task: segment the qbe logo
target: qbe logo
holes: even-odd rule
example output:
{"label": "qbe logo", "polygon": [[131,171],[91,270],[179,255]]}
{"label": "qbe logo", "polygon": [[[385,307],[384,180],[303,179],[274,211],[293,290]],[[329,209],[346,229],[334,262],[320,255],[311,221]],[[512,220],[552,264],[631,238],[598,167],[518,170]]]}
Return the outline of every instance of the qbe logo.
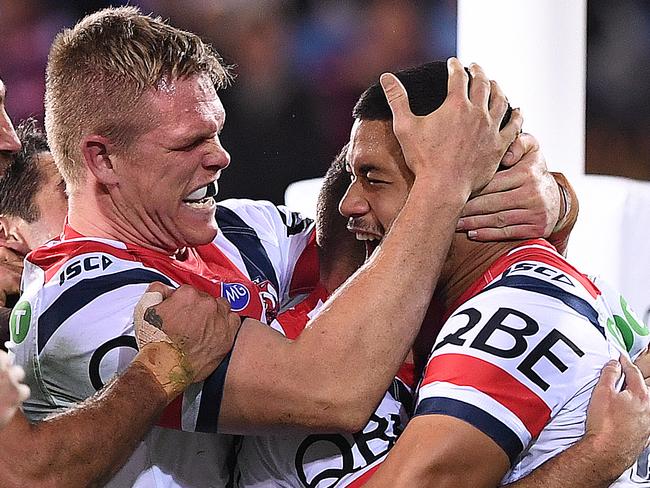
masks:
{"label": "qbe logo", "polygon": [[250,300],[250,292],[245,286],[239,283],[221,283],[221,295],[230,303],[231,309],[234,313],[240,311],[246,308]]}

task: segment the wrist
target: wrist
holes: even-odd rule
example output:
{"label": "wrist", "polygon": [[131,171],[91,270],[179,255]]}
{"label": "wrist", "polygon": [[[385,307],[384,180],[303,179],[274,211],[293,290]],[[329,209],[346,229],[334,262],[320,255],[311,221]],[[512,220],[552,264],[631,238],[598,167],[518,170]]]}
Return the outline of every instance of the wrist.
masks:
{"label": "wrist", "polygon": [[569,188],[567,178],[561,173],[551,173],[555,180],[558,189],[560,202],[557,220],[553,229],[552,233],[557,233],[564,230],[573,214],[577,214],[577,212],[573,212],[574,202],[573,203],[572,193]]}
{"label": "wrist", "polygon": [[137,363],[147,370],[157,382],[164,392],[167,398],[168,403],[185,390],[193,381],[194,375],[182,352],[175,345],[165,342],[152,342],[143,346],[132,362]]}
{"label": "wrist", "polygon": [[607,485],[611,484],[618,479],[621,475],[631,464],[625,462],[624,456],[616,455],[618,451],[613,453],[605,459],[602,455],[603,452],[612,452],[611,445],[611,436],[601,435],[587,431],[583,437],[576,443],[582,453],[580,457],[587,459],[595,457],[594,464],[598,468],[593,470],[598,479],[594,479],[594,482]]}
{"label": "wrist", "polygon": [[437,175],[423,174],[415,177],[413,184],[409,193],[410,196],[420,196],[436,206],[451,206],[462,209],[471,195],[471,188],[469,184],[464,184],[460,182],[451,183],[449,179]]}

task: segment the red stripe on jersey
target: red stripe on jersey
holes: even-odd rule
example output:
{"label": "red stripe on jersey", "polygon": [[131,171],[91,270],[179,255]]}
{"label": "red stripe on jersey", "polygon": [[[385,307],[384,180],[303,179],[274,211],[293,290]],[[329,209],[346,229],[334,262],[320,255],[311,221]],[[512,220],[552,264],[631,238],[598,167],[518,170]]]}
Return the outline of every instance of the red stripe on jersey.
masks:
{"label": "red stripe on jersey", "polygon": [[289,297],[293,297],[299,294],[309,292],[314,289],[319,280],[319,260],[315,235],[315,231],[313,231],[306,246],[295,264],[289,288]]}
{"label": "red stripe on jersey", "polygon": [[[503,255],[493,262],[491,266],[484,272],[482,276],[473,283],[448,310],[445,320],[451,312],[480,292],[484,288],[488,285],[498,276],[511,266],[521,261],[530,260],[550,265],[558,269],[577,280],[590,294],[594,299],[601,294],[600,290],[583,274],[563,258],[553,252],[553,246],[544,239],[534,239],[523,243],[518,247]],[[521,249],[521,246],[529,246],[532,245],[542,246],[548,249],[541,249],[538,247],[529,247]]]}
{"label": "red stripe on jersey", "polygon": [[350,484],[346,485],[349,488],[353,488],[365,485],[381,465],[381,463],[378,463],[353,481]]}
{"label": "red stripe on jersey", "polygon": [[409,362],[402,363],[402,365],[396,375],[405,385],[412,389],[415,388],[415,368],[414,364]]}
{"label": "red stripe on jersey", "polygon": [[[236,312],[245,316],[263,320],[264,308],[257,285],[252,282],[212,243],[196,248],[188,248],[183,260],[178,260],[168,255],[135,245],[127,244],[127,249],[120,249],[109,244],[89,239],[85,241],[83,236],[66,224],[62,237],[62,241],[47,247],[40,248],[27,255],[30,261],[44,270],[47,282],[56,275],[63,265],[76,256],[92,252],[101,253],[127,261],[138,262],[147,267],[157,271],[180,284],[188,284],[215,297],[222,296],[222,283],[237,283],[242,285],[249,291],[249,298],[244,308]],[[175,429],[181,429],[182,395],[173,401],[164,411],[157,425]],[[70,242],[64,239],[77,239]]]}
{"label": "red stripe on jersey", "polygon": [[89,253],[104,253],[129,261],[138,261],[129,251],[111,246],[105,243],[89,240],[87,241],[59,242],[50,246],[38,248],[27,255],[27,260],[33,264],[44,270],[45,278],[45,282],[49,282],[58,272],[64,264],[68,263],[70,259],[76,256]]}
{"label": "red stripe on jersey", "polygon": [[310,318],[308,314],[314,310],[318,305],[319,301],[325,302],[328,297],[327,289],[319,282],[313,292],[307,297],[295,306],[280,314],[276,319],[283,331],[286,337],[293,340],[297,338],[304,329]]}
{"label": "red stripe on jersey", "polygon": [[182,395],[175,398],[166,408],[156,424],[158,426],[172,429],[181,430],[182,404],[182,400],[183,396]]}
{"label": "red stripe on jersey", "polygon": [[533,437],[537,436],[550,419],[551,411],[547,404],[535,393],[507,372],[499,367],[484,360],[463,354],[443,354],[434,357],[429,361],[421,386],[436,382],[445,382],[460,386],[465,386],[473,388],[482,392],[501,404],[519,418]]}

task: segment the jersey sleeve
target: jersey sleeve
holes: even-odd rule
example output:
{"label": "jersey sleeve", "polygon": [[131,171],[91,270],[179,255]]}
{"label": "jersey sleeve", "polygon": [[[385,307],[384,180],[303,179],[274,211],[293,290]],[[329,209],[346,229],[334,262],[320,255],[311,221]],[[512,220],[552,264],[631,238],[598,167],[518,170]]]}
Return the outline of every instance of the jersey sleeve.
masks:
{"label": "jersey sleeve", "polygon": [[318,279],[318,265],[315,241],[314,221],[282,206],[277,206],[269,202],[240,199],[220,201],[217,212],[217,220],[220,230],[228,240],[232,242],[242,256],[252,280],[270,280],[279,292],[280,303],[285,304],[292,296],[314,287]]}
{"label": "jersey sleeve", "polygon": [[39,418],[60,409],[67,408],[92,395],[116,374],[126,368],[137,352],[133,329],[132,315],[135,305],[150,282],[160,281],[172,284],[169,279],[157,272],[122,260],[102,252],[80,253],[61,264],[60,268],[44,270],[27,261],[23,281],[24,292],[13,312],[10,321],[12,328],[10,347],[18,363],[26,370],[27,381],[32,390],[32,396],[25,404],[25,410],[31,416]]}
{"label": "jersey sleeve", "polygon": [[[605,339],[605,333],[599,321],[594,299],[574,278],[564,275],[554,282],[558,275],[545,266],[548,276],[536,275],[531,269],[498,280],[459,308],[446,322],[438,337],[419,388],[416,415],[448,415],[467,422],[488,436],[503,449],[513,463],[559,411],[573,399],[593,387],[605,362],[619,355]],[[584,422],[584,418],[576,416],[575,424]]]}
{"label": "jersey sleeve", "polygon": [[[26,371],[26,383],[32,388],[32,395],[24,404],[25,413],[32,419],[41,419],[52,413],[71,407],[96,393],[113,377],[126,369],[139,350],[134,336],[133,315],[134,308],[149,284],[155,280],[171,286],[178,286],[173,280],[156,270],[132,261],[126,261],[109,254],[94,252],[76,255],[60,268],[63,273],[72,265],[79,273],[58,274],[50,276],[40,268],[28,263],[26,268],[25,291],[13,313],[10,321],[13,325],[11,340],[11,350],[16,360]],[[205,382],[194,385],[166,409],[160,421],[160,426],[191,431],[215,431],[228,361],[226,359]]]}

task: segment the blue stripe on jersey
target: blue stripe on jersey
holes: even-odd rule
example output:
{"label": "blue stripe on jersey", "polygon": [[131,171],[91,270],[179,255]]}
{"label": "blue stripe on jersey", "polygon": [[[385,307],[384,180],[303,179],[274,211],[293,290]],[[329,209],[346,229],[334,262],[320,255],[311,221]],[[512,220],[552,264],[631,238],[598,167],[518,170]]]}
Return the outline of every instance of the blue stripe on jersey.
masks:
{"label": "blue stripe on jersey", "polygon": [[225,357],[214,372],[205,380],[202,388],[201,401],[195,429],[198,432],[216,433],[226,375],[232,350]]}
{"label": "blue stripe on jersey", "polygon": [[83,279],[66,290],[56,299],[40,317],[38,321],[38,352],[40,353],[48,341],[64,321],[95,299],[106,293],[127,285],[148,283],[159,281],[171,287],[171,282],[166,276],[150,270],[142,269],[132,269],[112,274],[103,275],[88,279]]}
{"label": "blue stripe on jersey", "polygon": [[524,448],[523,444],[517,435],[505,424],[487,412],[473,405],[454,399],[439,397],[430,397],[422,400],[416,408],[415,416],[436,414],[445,415],[457,418],[466,422],[475,427],[495,441],[503,450],[507,455],[512,465]]}
{"label": "blue stripe on jersey", "polygon": [[235,245],[241,255],[251,280],[260,282],[268,279],[276,290],[280,290],[277,277],[271,261],[255,230],[244,222],[234,211],[222,206],[218,206],[216,213],[217,224],[223,235]]}
{"label": "blue stripe on jersey", "polygon": [[508,275],[483,289],[480,293],[502,286],[524,290],[549,296],[558,299],[591,322],[601,334],[605,337],[605,331],[598,321],[598,312],[585,300],[566,291],[559,287],[541,279],[528,276],[512,276]]}

